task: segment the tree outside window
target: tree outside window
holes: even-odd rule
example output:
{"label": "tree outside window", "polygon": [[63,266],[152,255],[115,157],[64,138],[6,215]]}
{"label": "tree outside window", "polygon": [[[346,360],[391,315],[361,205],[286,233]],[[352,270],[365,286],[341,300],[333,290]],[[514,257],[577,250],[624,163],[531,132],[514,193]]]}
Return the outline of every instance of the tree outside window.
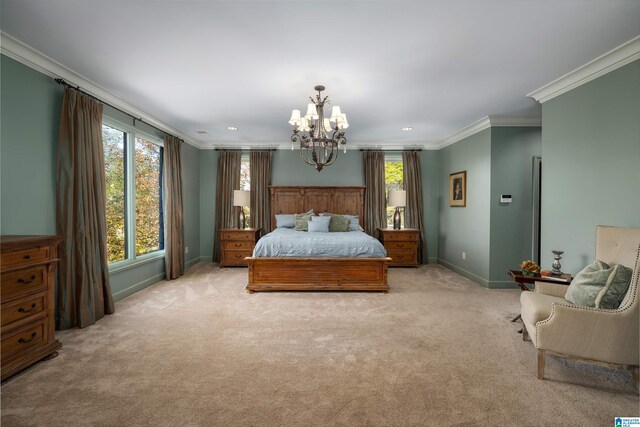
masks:
{"label": "tree outside window", "polygon": [[[403,188],[403,161],[385,161],[385,189],[387,201],[389,198],[389,191],[393,189],[402,190]],[[395,211],[395,207],[387,206],[386,214],[387,220],[387,227],[393,227],[393,218]]]}
{"label": "tree outside window", "polygon": [[[245,161],[244,158],[241,162],[240,188],[239,190],[250,191],[250,162],[248,158]],[[251,226],[251,220],[250,211],[249,207],[242,207],[243,211],[245,215],[246,226],[249,227]]]}

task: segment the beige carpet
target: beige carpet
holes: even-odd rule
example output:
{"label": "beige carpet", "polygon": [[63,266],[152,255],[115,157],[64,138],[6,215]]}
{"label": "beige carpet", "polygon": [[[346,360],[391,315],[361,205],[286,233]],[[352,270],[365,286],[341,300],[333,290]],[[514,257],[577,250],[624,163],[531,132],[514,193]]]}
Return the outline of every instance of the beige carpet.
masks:
{"label": "beige carpet", "polygon": [[418,269],[390,269],[391,293],[245,293],[245,269],[220,269],[206,262],[192,267],[182,280],[162,282],[116,304],[117,313],[86,329],[57,333],[63,345],[59,357],[36,365],[2,384],[2,425],[155,425],[282,426],[373,425],[390,426],[419,425],[613,425],[614,416],[639,416],[639,401],[628,374],[550,358],[545,382],[535,379],[535,349],[515,332],[521,325],[508,321],[519,310],[519,290],[488,290],[440,266],[425,266]]}

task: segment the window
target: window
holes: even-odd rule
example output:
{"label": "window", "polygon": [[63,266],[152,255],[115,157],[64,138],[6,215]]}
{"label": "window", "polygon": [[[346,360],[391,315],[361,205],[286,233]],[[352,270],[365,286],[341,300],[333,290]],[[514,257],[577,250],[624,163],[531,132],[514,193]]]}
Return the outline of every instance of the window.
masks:
{"label": "window", "polygon": [[106,208],[108,261],[110,265],[120,266],[130,264],[138,258],[143,258],[164,249],[163,211],[162,194],[163,149],[161,141],[151,136],[143,134],[139,130],[116,122],[105,117],[102,129],[106,180]]}
{"label": "window", "polygon": [[[242,155],[241,165],[240,190],[250,191],[250,162],[249,157],[246,153]],[[251,224],[250,210],[249,207],[242,207],[245,217],[246,226],[249,227]]]}
{"label": "window", "polygon": [[[389,191],[393,189],[403,190],[403,162],[401,156],[393,155],[385,155],[385,189],[387,201],[389,198]],[[395,207],[387,206],[386,217],[387,215],[387,226],[391,228],[393,225],[393,218],[395,211]]]}

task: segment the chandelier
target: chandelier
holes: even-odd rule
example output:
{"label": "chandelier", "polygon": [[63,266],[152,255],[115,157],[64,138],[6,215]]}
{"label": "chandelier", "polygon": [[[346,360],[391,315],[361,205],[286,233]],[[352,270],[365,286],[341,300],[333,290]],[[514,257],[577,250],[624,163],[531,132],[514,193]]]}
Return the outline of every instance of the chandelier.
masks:
{"label": "chandelier", "polygon": [[301,117],[300,110],[294,109],[289,122],[294,128],[291,138],[292,143],[299,143],[301,157],[308,164],[313,166],[320,172],[324,167],[332,164],[336,161],[341,145],[346,154],[346,145],[347,141],[344,135],[348,125],[346,114],[342,113],[339,106],[333,106],[330,118],[324,118],[324,104],[329,103],[327,95],[322,99],[321,92],[325,90],[325,86],[319,85],[314,88],[318,93],[315,100],[311,96],[306,115]]}

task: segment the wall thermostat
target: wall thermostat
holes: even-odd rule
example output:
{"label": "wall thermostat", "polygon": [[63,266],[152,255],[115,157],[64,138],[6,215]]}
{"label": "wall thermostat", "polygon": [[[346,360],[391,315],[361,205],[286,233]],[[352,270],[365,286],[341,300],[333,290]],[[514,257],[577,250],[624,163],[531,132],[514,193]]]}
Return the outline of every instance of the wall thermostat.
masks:
{"label": "wall thermostat", "polygon": [[509,194],[503,194],[505,195],[501,195],[500,202],[503,203],[511,203],[512,201],[512,196]]}

